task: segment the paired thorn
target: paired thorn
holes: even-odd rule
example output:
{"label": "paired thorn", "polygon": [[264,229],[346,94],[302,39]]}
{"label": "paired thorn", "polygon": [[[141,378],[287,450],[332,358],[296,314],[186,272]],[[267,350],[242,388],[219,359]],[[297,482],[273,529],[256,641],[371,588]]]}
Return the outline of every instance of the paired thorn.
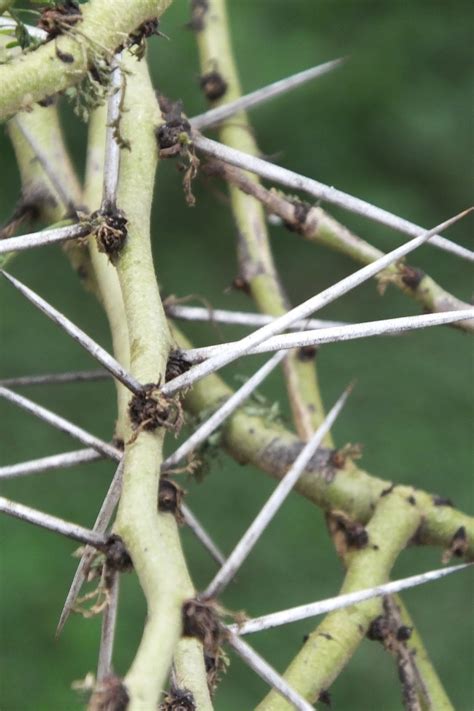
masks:
{"label": "paired thorn", "polygon": [[44,528],[85,544],[90,545],[101,550],[105,550],[107,543],[107,538],[101,534],[78,525],[10,500],[4,497],[0,497],[0,512],[38,526]]}
{"label": "paired thorn", "polygon": [[79,223],[57,228],[50,229],[6,239],[0,241],[0,254],[22,251],[33,248],[47,246],[54,244],[61,243],[68,240],[81,238],[87,236],[90,232],[90,225],[87,223]]}
{"label": "paired thorn", "polygon": [[249,645],[239,638],[236,634],[231,632],[227,641],[232,648],[252,670],[256,672],[261,678],[286,699],[299,711],[314,711],[314,707],[308,702],[295,690],[291,687],[285,679],[281,676]]}
{"label": "paired thorn", "polygon": [[393,594],[407,589],[434,581],[472,566],[472,562],[431,571],[398,580],[351,593],[343,594],[335,597],[273,613],[238,624],[230,625],[229,629],[233,632],[240,635],[248,634],[268,629],[273,627],[298,621],[348,607],[373,598]]}
{"label": "paired thorn", "polygon": [[[343,208],[349,211],[413,237],[421,233],[423,228],[388,211],[315,180],[301,175],[251,155],[206,138],[195,131],[192,136],[195,147],[203,153],[254,173],[261,177],[297,190],[302,190],[315,198]],[[437,247],[470,261],[474,261],[474,252],[436,234],[448,225],[440,225],[432,234],[431,244]]]}
{"label": "paired thorn", "polygon": [[[474,319],[474,308],[381,320],[358,324],[316,329],[293,334],[286,334],[270,338],[263,343],[250,350],[247,355],[264,353],[286,349],[301,348],[377,336],[399,335],[411,331]],[[183,356],[187,362],[199,362],[235,348],[238,342],[227,343],[193,349],[183,352]]]}
{"label": "paired thorn", "polygon": [[81,371],[58,373],[14,377],[0,380],[0,386],[10,387],[14,387],[38,385],[63,384],[71,383],[95,381],[106,379],[110,377],[110,373],[104,370],[97,369],[92,371]]}
{"label": "paired thorn", "polygon": [[138,381],[132,376],[119,364],[117,360],[72,322],[32,290],[15,278],[3,270],[0,270],[1,274],[37,308],[67,333],[87,351],[117,379],[131,391],[135,394],[141,392],[142,387]]}
{"label": "paired thorn", "polygon": [[248,352],[254,347],[259,345],[271,337],[284,331],[297,321],[303,319],[349,292],[424,243],[439,231],[445,229],[459,220],[472,210],[468,209],[442,223],[431,230],[425,232],[358,270],[264,326],[238,341],[232,351],[226,351],[198,365],[167,383],[161,388],[161,392],[166,395],[170,395],[183,388],[190,387],[193,383],[218,370]]}
{"label": "paired thorn", "polygon": [[164,471],[176,465],[198,447],[232,414],[252,393],[283,359],[286,354],[284,353],[278,353],[268,361],[252,376],[214,413],[172,454],[163,462],[162,468]]}
{"label": "paired thorn", "polygon": [[97,682],[102,682],[112,673],[112,660],[117,617],[120,579],[120,573],[116,570],[107,570],[107,604],[103,613],[98,663],[97,672]]}
{"label": "paired thorn", "polygon": [[88,448],[72,452],[44,457],[12,465],[0,467],[0,480],[4,480],[33,474],[37,474],[57,469],[75,466],[76,465],[101,459],[103,455],[93,448]]}
{"label": "paired thorn", "polygon": [[[265,314],[234,311],[201,307],[188,306],[164,302],[165,311],[168,317],[184,320],[193,321],[204,321],[234,325],[253,326],[262,326],[274,321],[275,317]],[[292,330],[306,330],[345,325],[343,322],[314,319],[307,319],[295,323],[289,328]]]}
{"label": "paired thorn", "polygon": [[202,594],[201,598],[209,598],[218,596],[232,579],[245,560],[263,532],[275,515],[296,483],[321,444],[324,438],[334,423],[345,404],[352,389],[351,385],[344,392],[330,411],[321,425],[310,440],[304,447],[289,470],[280,482],[259,513],[214,578]]}
{"label": "paired thorn", "polygon": [[[117,468],[94,524],[93,531],[98,535],[104,535],[108,527],[119,500],[122,486],[124,463],[122,458]],[[90,547],[86,547],[77,568],[65,601],[58,623],[56,630],[56,638],[59,636],[65,624],[74,605],[83,583],[87,576],[89,566],[95,554],[94,549]]]}
{"label": "paired thorn", "polygon": [[76,439],[86,446],[92,448],[106,457],[119,461],[122,455],[120,450],[94,436],[60,416],[30,400],[4,387],[0,387],[0,396],[15,404],[63,432]]}
{"label": "paired thorn", "polygon": [[205,130],[231,117],[238,112],[257,106],[300,86],[307,82],[329,73],[340,66],[345,62],[345,58],[339,58],[302,71],[268,85],[235,100],[196,116],[189,120],[192,127],[197,130]]}

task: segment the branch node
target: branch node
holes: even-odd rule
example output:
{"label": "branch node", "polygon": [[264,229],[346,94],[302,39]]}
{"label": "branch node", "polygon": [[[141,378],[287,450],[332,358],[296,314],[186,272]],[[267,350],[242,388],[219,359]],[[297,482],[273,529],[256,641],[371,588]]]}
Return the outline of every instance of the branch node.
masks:
{"label": "branch node", "polygon": [[93,224],[92,235],[96,238],[98,250],[103,253],[107,254],[111,263],[115,264],[127,238],[127,220],[123,212],[117,208],[106,206],[104,208],[93,213],[91,219]]}
{"label": "branch node", "polygon": [[158,506],[159,510],[164,513],[172,513],[174,516],[178,524],[184,524],[184,516],[181,508],[182,502],[185,492],[182,488],[173,481],[165,477],[161,477],[159,485]]}
{"label": "branch node", "polygon": [[129,404],[129,415],[135,432],[129,443],[133,442],[141,431],[153,431],[159,427],[163,427],[177,435],[183,423],[183,414],[182,407],[178,398],[162,395],[159,391],[159,384],[150,383],[143,386],[142,390],[134,395]]}

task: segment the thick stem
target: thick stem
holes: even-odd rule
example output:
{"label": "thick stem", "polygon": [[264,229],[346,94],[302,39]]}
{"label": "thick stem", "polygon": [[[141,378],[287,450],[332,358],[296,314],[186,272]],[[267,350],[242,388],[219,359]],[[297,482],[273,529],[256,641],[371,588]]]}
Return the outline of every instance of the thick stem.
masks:
{"label": "thick stem", "polygon": [[[166,681],[182,628],[181,609],[184,600],[194,595],[194,589],[188,573],[181,548],[176,521],[171,514],[157,513],[159,473],[162,460],[163,427],[153,432],[142,431],[125,445],[125,465],[123,487],[115,528],[124,541],[132,559],[147,601],[147,619],[141,643],[125,681],[130,698],[129,711],[146,711],[155,708]],[[155,277],[150,242],[150,214],[157,155],[154,128],[159,121],[158,109],[145,62],[126,57],[124,63],[128,74],[121,128],[123,136],[130,141],[132,150],[123,154],[117,204],[126,217],[128,235],[125,245],[117,259],[117,269],[128,327],[131,371],[141,383],[159,383],[164,377],[170,344],[170,337]],[[206,683],[203,655],[195,660],[201,684],[199,691],[205,695]]]}
{"label": "thick stem", "polygon": [[[310,636],[285,673],[285,679],[308,700],[316,701],[322,691],[328,688],[351,657],[366,633],[370,623],[380,612],[382,603],[379,598],[358,605],[331,613],[326,618]],[[367,528],[368,544],[360,550],[356,550],[348,556],[348,568],[341,593],[346,593],[385,582],[389,578],[390,571],[399,554],[412,538],[420,523],[420,512],[396,493],[392,493],[381,499]],[[292,708],[272,691],[258,706],[258,711],[288,711]]]}
{"label": "thick stem", "polygon": [[[289,310],[289,304],[277,272],[271,251],[265,215],[261,205],[251,196],[230,185],[231,204],[237,230],[240,277],[248,288],[260,311],[277,317]],[[225,0],[209,0],[203,29],[197,33],[203,86],[204,91],[211,78],[217,76],[225,83],[225,91],[221,98],[212,103],[219,106],[241,97],[241,89],[227,21]],[[325,418],[313,359],[302,358],[299,351],[292,351],[283,362],[288,393],[297,431],[301,438],[307,440]],[[259,156],[259,150],[253,135],[252,128],[245,112],[241,112],[220,124],[219,135],[221,142],[250,154]],[[247,179],[259,185],[259,177],[248,174]],[[332,445],[330,432],[325,439],[326,446]]]}

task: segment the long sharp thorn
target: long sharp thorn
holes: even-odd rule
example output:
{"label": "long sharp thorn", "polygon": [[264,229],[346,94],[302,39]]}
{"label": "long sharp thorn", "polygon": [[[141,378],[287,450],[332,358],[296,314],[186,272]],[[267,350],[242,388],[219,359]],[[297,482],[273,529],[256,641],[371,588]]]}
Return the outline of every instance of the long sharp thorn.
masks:
{"label": "long sharp thorn", "polygon": [[459,220],[472,210],[469,209],[402,245],[362,268],[277,318],[271,323],[260,328],[239,341],[233,351],[220,354],[196,366],[164,385],[161,390],[163,394],[169,395],[185,387],[191,386],[194,382],[219,369],[248,352],[254,347],[271,337],[280,333],[290,327],[295,322],[308,316],[350,291],[418,247],[429,239],[440,230],[445,229]]}
{"label": "long sharp thorn", "polygon": [[20,130],[35,155],[37,159],[54,188],[64,206],[67,210],[76,214],[77,208],[73,196],[68,192],[66,183],[62,181],[51,164],[48,154],[44,150],[34,135],[20,118],[17,114],[12,120]]}
{"label": "long sharp thorn", "polygon": [[50,229],[6,239],[0,241],[0,254],[11,252],[18,252],[33,248],[46,246],[86,236],[90,233],[90,226],[86,223],[80,223],[62,227]]}
{"label": "long sharp thorn", "polygon": [[107,543],[106,537],[102,535],[78,525],[69,522],[62,519],[12,501],[4,497],[0,497],[0,512],[57,533],[85,544],[91,545],[100,549],[104,549]]}
{"label": "long sharp thorn", "polygon": [[[177,304],[165,304],[165,309],[166,313],[169,317],[183,320],[196,321],[204,321],[234,325],[255,326],[262,326],[274,321],[275,317],[265,314],[243,312],[218,309],[210,309],[203,307],[196,307]],[[314,319],[305,319],[307,320],[297,322],[290,327],[293,330],[306,330],[345,325],[343,322]]]}
{"label": "long sharp thorn", "polygon": [[123,76],[119,64],[121,54],[119,54],[113,59],[111,76],[111,92],[108,99],[107,108],[107,123],[104,168],[103,196],[101,209],[105,211],[110,210],[115,210],[116,206],[118,181],[119,177],[120,161],[120,146],[116,138],[117,124],[120,118],[120,109],[122,100],[123,88]]}
{"label": "long sharp thorn", "polygon": [[[474,318],[474,308],[406,317],[401,317],[357,324],[311,330],[300,333],[282,335],[273,337],[249,351],[248,355],[258,354],[287,349],[300,348],[377,336],[399,335],[411,331],[469,320]],[[182,355],[187,362],[200,362],[207,358],[214,357],[218,354],[232,349],[239,342],[235,342],[183,351]]]}
{"label": "long sharp thorn", "polygon": [[[418,235],[424,229],[413,223],[399,217],[388,211],[318,181],[303,176],[254,156],[242,152],[206,138],[195,132],[193,136],[194,145],[205,154],[257,174],[261,177],[297,190],[301,190],[311,195],[315,198],[340,207],[410,236]],[[431,243],[435,246],[470,261],[474,261],[474,252],[433,233]],[[441,225],[436,231],[441,231]]]}
{"label": "long sharp thorn", "polygon": [[112,673],[112,662],[118,606],[120,575],[117,570],[108,571],[108,584],[107,588],[108,596],[108,600],[103,615],[97,674],[97,682],[102,682]]}
{"label": "long sharp thorn", "polygon": [[302,450],[287,473],[279,483],[263,507],[214,578],[200,597],[204,598],[216,597],[230,581],[241,566],[269,523],[273,518],[300,477],[344,406],[352,388],[350,386],[340,397],[316,432]]}
{"label": "long sharp thorn", "polygon": [[177,464],[205,441],[252,393],[277,365],[282,361],[286,354],[284,352],[277,354],[271,358],[250,378],[213,414],[171,455],[164,461],[162,466],[163,470],[169,469]]}
{"label": "long sharp thorn", "polygon": [[[11,30],[13,34],[18,27],[18,23],[14,20],[8,17],[0,17],[0,29]],[[41,40],[45,40],[48,36],[45,31],[37,27],[29,25],[24,25],[30,35],[35,38]]]}
{"label": "long sharp thorn", "polygon": [[[89,566],[95,554],[94,548],[86,547],[77,568],[65,601],[58,623],[55,635],[58,638],[65,624],[74,605],[81,588],[87,576]],[[121,491],[123,475],[124,460],[122,459],[118,466],[98,514],[93,529],[96,534],[105,534],[119,500]]]}
{"label": "long sharp thorn", "polygon": [[191,118],[190,122],[193,129],[204,130],[229,118],[240,111],[254,107],[298,87],[307,82],[317,78],[339,67],[346,59],[340,58],[302,71],[268,85],[228,103]]}
{"label": "long sharp thorn", "polygon": [[1,274],[35,306],[65,331],[111,373],[116,378],[130,390],[134,393],[141,392],[141,386],[135,378],[126,372],[124,368],[104,349],[68,319],[37,294],[21,282],[4,271],[0,270]]}
{"label": "long sharp thorn", "polygon": [[225,561],[225,557],[204,528],[192,512],[186,505],[182,505],[182,511],[185,523],[192,531],[196,537],[211,555],[211,556],[218,564],[223,565]]}
{"label": "long sharp thorn", "polygon": [[31,413],[56,428],[81,442],[85,445],[94,449],[109,458],[119,461],[122,455],[121,451],[103,441],[58,415],[30,400],[4,387],[0,387],[0,396]]}
{"label": "long sharp thorn", "polygon": [[106,379],[110,377],[109,371],[98,369],[91,371],[81,371],[58,373],[45,374],[28,376],[21,376],[10,378],[0,380],[0,386],[10,387],[14,387],[38,385],[61,384],[95,381]]}
{"label": "long sharp thorn", "polygon": [[428,583],[464,569],[473,565],[469,563],[427,572],[351,593],[341,595],[305,605],[274,613],[246,621],[240,625],[232,625],[228,628],[237,634],[242,635],[269,629],[273,627],[332,612],[373,598],[392,594],[420,585]]}
{"label": "long sharp thorn", "polygon": [[231,633],[228,639],[228,643],[233,649],[251,669],[257,673],[261,678],[291,703],[294,707],[300,711],[314,711],[314,707],[310,704],[296,691],[290,686],[286,680],[282,677],[251,647],[236,635]]}
{"label": "long sharp thorn", "polygon": [[103,455],[94,449],[89,448],[61,454],[54,455],[24,462],[17,464],[0,467],[0,480],[15,478],[32,474],[36,474],[57,469],[64,468],[87,462],[95,461],[102,458]]}

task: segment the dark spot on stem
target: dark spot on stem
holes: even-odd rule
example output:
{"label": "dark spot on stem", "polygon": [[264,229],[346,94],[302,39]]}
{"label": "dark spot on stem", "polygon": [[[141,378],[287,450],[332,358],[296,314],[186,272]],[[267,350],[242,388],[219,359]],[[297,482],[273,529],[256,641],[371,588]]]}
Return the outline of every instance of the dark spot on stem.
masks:
{"label": "dark spot on stem", "polygon": [[57,47],[56,48],[56,55],[63,63],[67,63],[70,64],[74,62],[74,57],[73,55],[69,53],[63,52]]}
{"label": "dark spot on stem", "polygon": [[449,498],[444,497],[440,496],[433,496],[433,504],[436,506],[443,506],[454,507],[454,505],[453,501]]}
{"label": "dark spot on stem", "polygon": [[318,351],[317,347],[313,346],[305,346],[298,349],[297,354],[297,358],[302,362],[309,362],[315,359]]}
{"label": "dark spot on stem", "polygon": [[135,431],[134,440],[141,430],[152,431],[159,427],[164,427],[169,430],[177,433],[182,425],[183,419],[182,409],[178,399],[174,398],[169,398],[160,394],[157,384],[150,383],[143,386],[142,390],[134,395],[129,404],[129,415]]}
{"label": "dark spot on stem", "polygon": [[158,507],[161,512],[166,513],[172,513],[175,517],[178,523],[182,524],[184,520],[181,508],[182,501],[185,491],[173,481],[165,477],[161,477],[159,485]]}
{"label": "dark spot on stem", "polygon": [[406,498],[408,499],[406,499],[409,504],[413,506],[416,506],[416,500],[414,496],[412,495],[411,495]]}
{"label": "dark spot on stem", "polygon": [[111,206],[95,212],[91,216],[93,226],[92,233],[95,237],[99,251],[107,254],[111,263],[116,263],[118,256],[122,250],[128,235],[127,226],[127,220],[123,212],[117,208]]}
{"label": "dark spot on stem", "polygon": [[38,27],[46,32],[48,36],[47,42],[65,33],[82,19],[80,4],[74,0],[66,0],[65,2],[52,6],[47,6],[41,13],[40,18],[38,23]]}
{"label": "dark spot on stem", "polygon": [[319,694],[318,699],[318,701],[330,707],[332,706],[331,697],[331,696],[328,690],[323,689]]}
{"label": "dark spot on stem", "polygon": [[97,683],[88,707],[92,711],[126,711],[130,699],[126,688],[122,680],[118,677],[110,674],[101,681]]}
{"label": "dark spot on stem", "polygon": [[406,641],[411,638],[413,628],[405,625],[403,625],[398,628],[396,635],[397,640],[402,642]]}
{"label": "dark spot on stem", "polygon": [[417,268],[412,267],[404,264],[401,268],[401,279],[404,284],[413,290],[416,290],[421,282],[425,275],[423,271]]}
{"label": "dark spot on stem", "polygon": [[169,355],[166,368],[165,381],[167,382],[177,377],[190,369],[192,364],[187,361],[179,350],[172,350]]}
{"label": "dark spot on stem", "polygon": [[106,552],[107,566],[112,569],[121,572],[128,572],[134,567],[130,556],[120,536],[116,534],[111,534],[107,541]]}
{"label": "dark spot on stem", "polygon": [[218,100],[224,96],[228,88],[228,84],[222,76],[217,70],[212,70],[202,75],[200,79],[200,86],[207,99],[210,101]]}
{"label": "dark spot on stem", "polygon": [[395,488],[395,484],[393,482],[389,487],[385,489],[381,492],[380,497],[384,497],[392,493]]}
{"label": "dark spot on stem", "polygon": [[208,0],[192,0],[191,5],[191,18],[187,25],[188,28],[194,31],[199,32],[203,30],[205,26],[205,21],[206,15],[209,9],[209,4]]}

